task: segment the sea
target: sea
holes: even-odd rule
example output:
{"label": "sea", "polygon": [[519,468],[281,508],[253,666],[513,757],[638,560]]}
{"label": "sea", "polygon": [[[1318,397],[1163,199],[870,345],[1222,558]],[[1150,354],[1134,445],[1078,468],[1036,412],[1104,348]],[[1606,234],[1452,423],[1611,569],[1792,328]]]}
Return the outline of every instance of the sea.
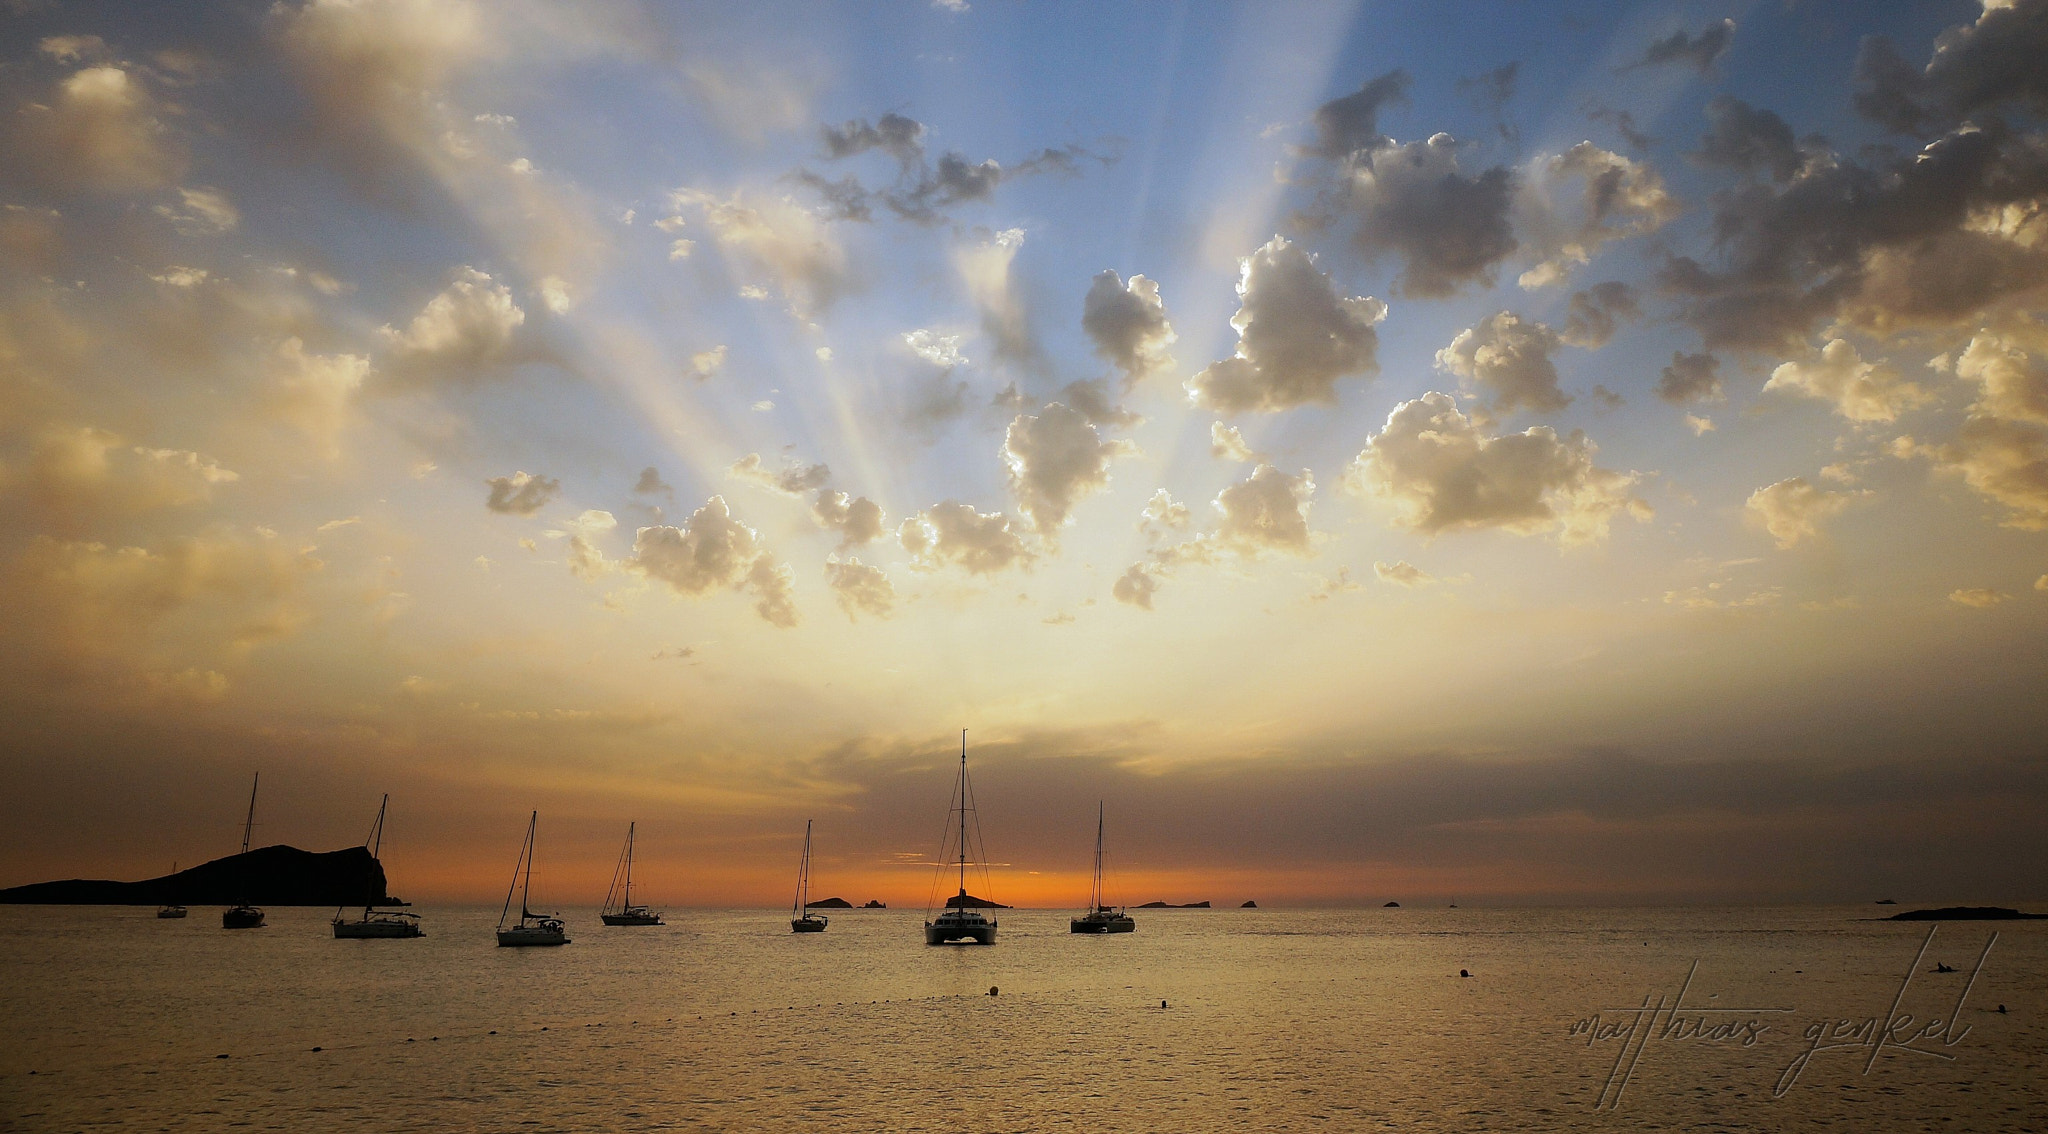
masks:
{"label": "sea", "polygon": [[593,910],[565,910],[573,944],[553,949],[495,948],[493,909],[424,907],[424,939],[335,941],[324,909],[272,908],[264,929],[223,931],[216,907],[160,921],[149,908],[0,906],[0,1129],[11,1131],[1107,1131],[2048,1130],[2048,922],[1889,923],[1890,907],[1139,910],[1133,935],[1071,936],[1066,911],[1004,910],[993,947],[923,945],[920,910],[836,910],[825,934],[790,934],[785,910],[671,910],[665,927],[604,928]]}

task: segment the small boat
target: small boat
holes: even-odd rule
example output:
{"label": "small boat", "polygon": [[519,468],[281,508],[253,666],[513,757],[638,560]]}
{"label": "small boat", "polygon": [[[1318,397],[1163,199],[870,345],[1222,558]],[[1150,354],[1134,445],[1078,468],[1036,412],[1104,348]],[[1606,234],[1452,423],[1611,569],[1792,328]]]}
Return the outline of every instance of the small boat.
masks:
{"label": "small boat", "polygon": [[1099,801],[1098,810],[1098,837],[1095,853],[1091,894],[1087,913],[1070,920],[1070,932],[1078,934],[1106,934],[1135,932],[1135,921],[1123,908],[1107,906],[1104,896],[1103,807]]}
{"label": "small boat", "polygon": [[[158,908],[156,915],[159,919],[184,919],[189,915],[185,905],[173,903],[166,903]],[[177,873],[177,864],[175,860],[169,877],[174,877]]]}
{"label": "small boat", "polygon": [[805,840],[800,861],[799,877],[792,909],[791,928],[795,933],[818,933],[826,930],[830,918],[810,911],[807,907],[809,870],[811,859],[811,844],[812,822],[807,820]]}
{"label": "small boat", "polygon": [[[532,813],[511,886],[496,931],[497,944],[502,947],[558,946],[570,943],[559,915],[538,915],[531,912],[529,904],[530,880],[536,842],[537,810]],[[507,925],[511,898],[515,891],[520,895],[522,914],[515,924]]]}
{"label": "small boat", "polygon": [[[425,936],[417,914],[392,910],[380,910],[373,904],[365,904],[360,918],[344,919],[339,906],[331,923],[335,939],[349,939],[419,938]],[[370,837],[364,843],[370,848],[373,861],[381,861],[381,835],[389,798],[387,793],[383,797]]]}
{"label": "small boat", "polygon": [[[946,901],[944,910],[935,917],[928,916],[924,923],[925,940],[928,945],[948,944],[956,941],[993,945],[999,923],[981,912],[981,908],[994,905],[990,901],[969,896],[965,883],[965,871],[968,860],[968,813],[975,811],[967,768],[966,747],[966,730],[963,730],[960,768],[953,795],[953,810],[959,814],[957,861],[959,889],[957,894]],[[978,812],[976,812],[976,827],[978,835]]]}
{"label": "small boat", "polygon": [[[261,927],[265,924],[264,910],[243,901],[225,910],[222,916],[223,929],[241,929]],[[242,877],[242,888],[246,894],[248,886],[246,857],[249,852],[253,825],[253,811],[261,773],[256,773],[252,780],[252,788],[240,858],[237,863],[237,871]]]}
{"label": "small boat", "polygon": [[628,836],[601,912],[602,923],[608,926],[659,926],[664,924],[661,913],[642,905],[633,905],[631,897],[633,853],[636,823],[629,822]]}

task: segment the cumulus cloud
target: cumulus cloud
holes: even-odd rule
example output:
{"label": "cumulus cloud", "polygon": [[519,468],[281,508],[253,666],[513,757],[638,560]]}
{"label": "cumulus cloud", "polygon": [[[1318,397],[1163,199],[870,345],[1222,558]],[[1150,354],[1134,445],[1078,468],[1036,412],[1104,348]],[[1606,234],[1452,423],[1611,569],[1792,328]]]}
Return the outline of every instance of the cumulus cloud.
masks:
{"label": "cumulus cloud", "polygon": [[1291,476],[1268,464],[1259,464],[1248,478],[1225,487],[1210,504],[1218,520],[1213,539],[1218,546],[1252,558],[1268,551],[1305,556],[1313,550],[1308,514],[1316,486],[1308,469]]}
{"label": "cumulus cloud", "polygon": [[1696,36],[1682,29],[1651,43],[1641,57],[1621,70],[1672,64],[1690,66],[1703,75],[1711,73],[1714,63],[1726,52],[1732,41],[1737,25],[1733,19],[1723,19],[1704,28]]}
{"label": "cumulus cloud", "polygon": [[1140,530],[1152,534],[1161,530],[1184,530],[1191,521],[1191,514],[1186,505],[1175,500],[1167,489],[1159,488],[1148,500],[1139,523]]}
{"label": "cumulus cloud", "polygon": [[705,380],[719,373],[724,367],[728,354],[728,347],[722,344],[705,351],[692,354],[689,361],[688,375],[698,380]]}
{"label": "cumulus cloud", "polygon": [[1674,351],[1671,363],[1661,369],[1656,390],[1660,398],[1675,405],[1686,405],[1698,402],[1724,400],[1725,392],[1718,372],[1719,360],[1711,353],[1687,353]]}
{"label": "cumulus cloud", "polygon": [[994,574],[1014,565],[1028,566],[1035,558],[1003,512],[980,514],[970,505],[948,499],[905,520],[898,528],[898,540],[920,568],[935,569],[952,563],[971,574]]}
{"label": "cumulus cloud", "polygon": [[1113,269],[1096,274],[1084,299],[1082,325],[1094,345],[1097,354],[1121,369],[1131,382],[1172,366],[1174,361],[1168,349],[1177,339],[1156,282],[1142,275],[1133,275],[1126,284]]}
{"label": "cumulus cloud", "polygon": [[824,568],[828,583],[837,601],[850,620],[857,620],[858,613],[865,613],[877,618],[888,618],[893,611],[897,596],[887,573],[877,566],[863,564],[857,557],[844,560],[832,559],[827,561]]}
{"label": "cumulus cloud", "polygon": [[355,398],[364,385],[371,366],[367,356],[347,354],[322,355],[307,353],[300,339],[292,336],[281,343],[271,359],[272,386],[268,397],[274,413],[281,420],[299,430],[329,458],[337,454],[339,434],[348,421]]}
{"label": "cumulus cloud", "polygon": [[1113,583],[1112,594],[1116,601],[1135,606],[1148,611],[1153,609],[1152,597],[1160,585],[1156,574],[1144,564],[1133,564]]}
{"label": "cumulus cloud", "polygon": [[829,467],[822,463],[807,465],[793,463],[778,471],[768,471],[759,453],[749,453],[728,467],[726,475],[787,496],[803,496],[824,488],[831,479]]}
{"label": "cumulus cloud", "polygon": [[1602,469],[1594,465],[1595,446],[1577,430],[1564,438],[1545,425],[1519,433],[1491,436],[1458,409],[1453,396],[1433,391],[1416,400],[1400,403],[1347,469],[1346,480],[1352,489],[1393,502],[1400,525],[1425,533],[1496,528],[1526,535],[1556,530],[1560,542],[1569,545],[1605,539],[1615,515],[1646,519],[1651,513],[1648,503],[1631,494],[1640,474]]}
{"label": "cumulus cloud", "polygon": [[2048,424],[2048,335],[2038,323],[2026,322],[2006,331],[1982,330],[1975,335],[1953,365],[1956,377],[1979,384],[1979,395],[1973,407],[1974,412],[2009,420]]}
{"label": "cumulus cloud", "polygon": [[1135,445],[1127,440],[1104,441],[1086,416],[1061,403],[1053,402],[1036,415],[1018,415],[1008,427],[1001,453],[1011,488],[1023,512],[1041,535],[1050,536],[1065,524],[1075,502],[1108,486],[1110,461],[1135,452]]}
{"label": "cumulus cloud", "polygon": [[1832,403],[1837,412],[1847,419],[1860,422],[1892,422],[1901,413],[1927,403],[1932,395],[1888,366],[1864,361],[1851,343],[1839,338],[1831,340],[1816,357],[1785,362],[1775,369],[1764,390],[1783,390]]}
{"label": "cumulus cloud", "polygon": [[[1666,190],[1655,168],[1582,141],[1562,154],[1539,157],[1532,162],[1515,198],[1516,218],[1523,252],[1537,262],[1517,279],[1522,288],[1533,289],[1561,282],[1578,266],[1586,264],[1606,243],[1655,232],[1679,214],[1681,206]],[[1576,181],[1581,187],[1575,199],[1567,205],[1563,188]]]}
{"label": "cumulus cloud", "polygon": [[389,355],[389,368],[397,374],[418,379],[444,378],[455,381],[474,381],[492,366],[520,360],[522,353],[515,349],[515,336],[527,318],[508,288],[475,268],[463,267],[446,289],[431,298],[403,330],[387,325],[379,329]]}
{"label": "cumulus cloud", "polygon": [[1014,286],[1011,276],[1011,265],[1026,236],[1020,227],[993,233],[981,231],[975,240],[954,248],[953,263],[981,317],[982,327],[999,357],[1020,361],[1036,359],[1039,351],[1030,326],[1029,313],[1023,297]]}
{"label": "cumulus cloud", "polygon": [[557,480],[542,475],[526,473],[522,470],[508,476],[489,478],[485,482],[490,488],[485,507],[494,512],[519,515],[532,515],[544,507],[559,494],[560,485]]}
{"label": "cumulus cloud", "polygon": [[1411,78],[1405,71],[1397,69],[1365,82],[1358,91],[1318,107],[1313,119],[1317,142],[1307,152],[1332,159],[1344,159],[1360,151],[1375,149],[1392,143],[1378,128],[1378,115],[1384,106],[1407,103]]}
{"label": "cumulus cloud", "polygon": [[764,275],[793,304],[808,313],[820,313],[858,285],[844,248],[826,219],[790,198],[736,192],[724,199],[700,190],[683,188],[670,195],[675,208],[699,208],[720,249],[731,256],[740,267]]}
{"label": "cumulus cloud", "polygon": [[1437,581],[1435,577],[1405,561],[1400,561],[1390,564],[1383,561],[1376,561],[1373,566],[1375,574],[1381,581],[1408,588],[1431,585]]}
{"label": "cumulus cloud", "polygon": [[662,479],[657,467],[649,466],[642,470],[633,488],[634,494],[657,495],[674,500],[674,489]]}
{"label": "cumulus cloud", "polygon": [[2048,530],[2048,370],[2035,360],[2048,356],[2048,335],[2029,319],[2001,331],[1981,330],[1952,366],[1958,378],[1977,384],[1977,397],[1955,435],[1940,445],[1921,445],[1903,437],[1894,451],[1931,457],[1942,471],[1961,477],[1969,488],[2009,509],[2006,525],[2027,530]]}
{"label": "cumulus cloud", "polygon": [[617,527],[617,520],[610,512],[601,510],[586,510],[567,523],[563,530],[551,531],[548,535],[565,539],[565,559],[572,575],[585,580],[595,579],[612,571],[616,565],[606,557],[596,541]]}
{"label": "cumulus cloud", "polygon": [[1896,131],[1914,134],[1944,128],[1986,110],[2012,105],[2038,116],[2048,114],[2048,77],[2044,77],[2039,61],[2048,55],[2048,5],[2038,0],[1986,0],[1977,22],[1949,28],[1938,36],[1926,67],[1915,68],[1886,36],[1865,39],[1856,64],[1857,110]]}
{"label": "cumulus cloud", "polygon": [[1791,549],[1803,539],[1818,537],[1824,522],[1846,510],[1860,494],[1830,491],[1816,487],[1801,477],[1792,477],[1757,490],[1746,500],[1745,511],[1771,535],[1780,549]]}
{"label": "cumulus cloud", "polygon": [[2004,592],[1986,588],[1963,588],[1952,591],[1948,596],[1951,602],[1978,609],[1989,609],[2009,600],[2011,596]]}
{"label": "cumulus cloud", "polygon": [[1560,337],[1568,344],[1588,350],[1598,349],[1611,340],[1622,322],[1632,321],[1642,316],[1634,289],[1620,281],[1606,281],[1574,293],[1569,302],[1566,323]]}
{"label": "cumulus cloud", "polygon": [[1515,188],[1515,175],[1505,167],[1494,167],[1469,177],[1460,170],[1455,138],[1440,132],[1425,141],[1386,145],[1352,156],[1347,181],[1348,206],[1358,225],[1355,238],[1359,250],[1371,260],[1391,253],[1403,262],[1395,289],[1402,295],[1429,298],[1450,296],[1470,282],[1490,283],[1497,265],[1518,250],[1511,219]]}
{"label": "cumulus cloud", "polygon": [[1109,379],[1084,379],[1068,383],[1055,395],[1057,400],[1067,405],[1095,425],[1127,428],[1143,423],[1143,416],[1114,403]]}
{"label": "cumulus cloud", "polygon": [[851,157],[873,150],[882,150],[907,168],[923,158],[926,129],[922,123],[899,114],[885,113],[873,124],[864,119],[850,120],[840,126],[820,126],[820,138],[827,158],[836,159]]}
{"label": "cumulus cloud", "polygon": [[1436,365],[1475,384],[1490,394],[1492,410],[1505,414],[1522,408],[1549,413],[1564,408],[1573,400],[1559,389],[1557,369],[1549,357],[1562,343],[1558,335],[1543,323],[1524,320],[1511,312],[1501,311],[1460,332],[1448,346],[1436,352]]}
{"label": "cumulus cloud", "polygon": [[640,528],[636,533],[633,552],[626,565],[645,576],[667,584],[679,594],[695,598],[720,589],[744,590],[754,595],[756,613],[773,625],[785,629],[798,623],[791,587],[793,574],[788,566],[775,564],[773,556],[760,546],[758,532],[735,519],[722,496],[713,496],[680,526],[658,525]]}
{"label": "cumulus cloud", "polygon": [[1752,106],[1738,98],[1723,93],[1709,102],[1704,110],[1710,125],[1692,159],[1702,165],[1729,169],[1745,173],[1763,171],[1779,182],[1789,181],[1804,166],[1805,158],[1790,126],[1774,112]]}
{"label": "cumulus cloud", "polygon": [[209,501],[217,487],[239,481],[239,475],[212,458],[192,451],[132,445],[120,435],[95,427],[50,429],[37,439],[21,467],[0,470],[0,508],[17,515],[34,528],[68,533],[92,529],[99,521],[129,518],[164,509],[191,506]]}
{"label": "cumulus cloud", "polygon": [[851,497],[846,493],[827,488],[819,492],[812,506],[812,516],[820,526],[840,535],[839,549],[846,550],[867,544],[881,537],[884,530],[884,513],[879,505],[865,497]]}
{"label": "cumulus cloud", "polygon": [[1377,324],[1387,316],[1387,305],[1372,297],[1343,297],[1306,251],[1278,236],[1242,261],[1237,291],[1241,305],[1231,321],[1240,338],[1233,356],[1210,365],[1185,384],[1194,402],[1223,412],[1280,411],[1307,404],[1335,404],[1337,379],[1350,375],[1367,375],[1377,372]]}
{"label": "cumulus cloud", "polygon": [[134,74],[116,65],[86,67],[64,78],[46,100],[22,106],[11,126],[14,136],[3,152],[22,173],[62,190],[81,190],[114,194],[136,193],[170,186],[182,174],[185,163],[159,117],[156,102]]}
{"label": "cumulus cloud", "polygon": [[961,335],[943,335],[923,328],[903,333],[902,341],[919,358],[935,366],[949,369],[970,364],[970,360],[963,355],[960,349]]}
{"label": "cumulus cloud", "polygon": [[1245,441],[1239,429],[1233,426],[1226,426],[1220,421],[1214,421],[1210,429],[1211,455],[1217,459],[1238,462],[1249,462],[1256,459],[1256,455]]}

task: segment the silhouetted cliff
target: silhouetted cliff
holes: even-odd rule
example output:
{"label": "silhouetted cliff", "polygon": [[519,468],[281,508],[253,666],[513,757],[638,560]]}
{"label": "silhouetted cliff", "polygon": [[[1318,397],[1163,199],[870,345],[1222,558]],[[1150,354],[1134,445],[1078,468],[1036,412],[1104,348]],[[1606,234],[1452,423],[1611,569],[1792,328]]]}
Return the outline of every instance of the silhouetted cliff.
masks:
{"label": "silhouetted cliff", "polygon": [[27,904],[229,905],[246,901],[260,906],[401,904],[386,892],[386,879],[380,863],[362,846],[327,852],[310,852],[282,844],[222,858],[168,876],[133,882],[76,879],[32,884],[0,891],[0,903]]}

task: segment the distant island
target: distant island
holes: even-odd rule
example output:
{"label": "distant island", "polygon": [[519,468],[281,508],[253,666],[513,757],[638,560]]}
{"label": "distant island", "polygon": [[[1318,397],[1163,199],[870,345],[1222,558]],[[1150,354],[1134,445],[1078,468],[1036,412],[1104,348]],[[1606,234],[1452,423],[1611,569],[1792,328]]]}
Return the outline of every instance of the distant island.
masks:
{"label": "distant island", "polygon": [[805,903],[804,909],[849,909],[854,907],[849,901],[838,897],[830,897],[825,899]]}
{"label": "distant island", "polygon": [[948,898],[945,903],[946,908],[1007,909],[1012,907],[974,896],[962,893]]}
{"label": "distant island", "polygon": [[327,852],[311,852],[282,844],[214,860],[170,875],[135,882],[77,879],[37,883],[0,890],[0,904],[152,905],[230,905],[246,902],[260,906],[318,906],[405,905],[389,894],[382,865],[362,846]]}
{"label": "distant island", "polygon": [[1247,909],[1254,909],[1258,908],[1256,902],[1252,900],[1247,900],[1238,908]]}
{"label": "distant island", "polygon": [[1882,920],[1905,921],[2021,920],[2048,919],[2048,914],[2033,914],[2002,907],[1948,907],[1939,909],[1907,911],[1895,914]]}
{"label": "distant island", "polygon": [[1400,904],[1396,901],[1390,901],[1383,904],[1383,908],[1399,908]]}
{"label": "distant island", "polygon": [[886,909],[887,905],[878,899],[872,899],[861,908],[874,909]]}
{"label": "distant island", "polygon": [[1211,903],[1205,900],[1197,902],[1181,904],[1167,903],[1163,901],[1155,901],[1142,904],[1135,908],[1148,909],[1204,909],[1211,908]]}

